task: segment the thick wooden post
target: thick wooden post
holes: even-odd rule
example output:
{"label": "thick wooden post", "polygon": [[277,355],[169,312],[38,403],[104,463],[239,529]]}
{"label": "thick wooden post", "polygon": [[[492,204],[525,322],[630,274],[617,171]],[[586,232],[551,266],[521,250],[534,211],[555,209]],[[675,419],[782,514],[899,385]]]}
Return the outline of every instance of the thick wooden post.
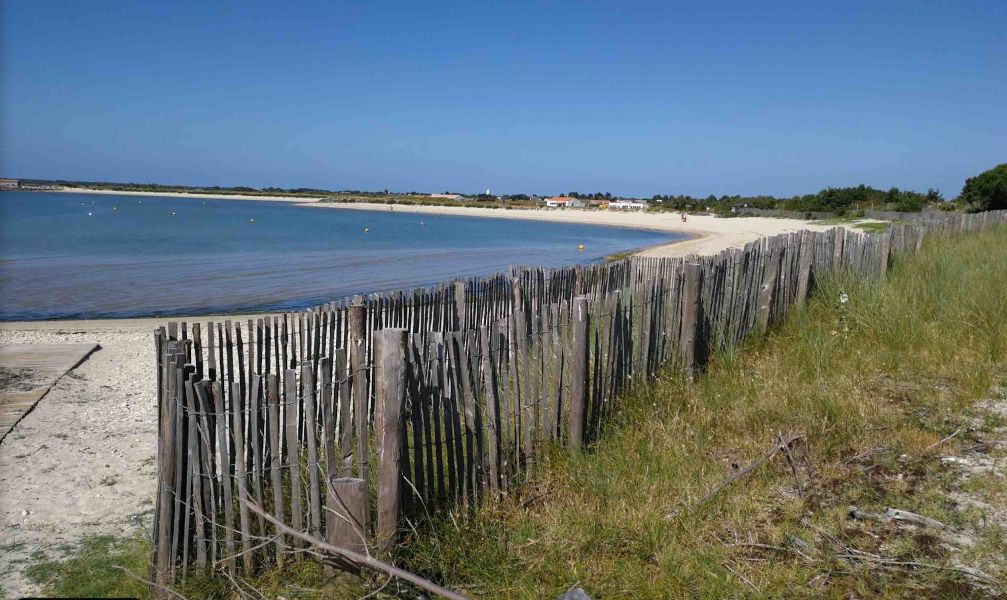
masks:
{"label": "thick wooden post", "polygon": [[694,376],[696,368],[697,344],[700,321],[700,291],[702,268],[699,263],[685,263],[684,268],[684,283],[682,293],[682,308],[680,337],[679,341],[682,365],[687,378],[691,380]]}
{"label": "thick wooden post", "polygon": [[399,519],[402,495],[402,454],[404,445],[403,432],[403,407],[405,400],[405,357],[408,335],[405,329],[385,329],[375,333],[375,426],[378,486],[377,499],[377,547],[380,552],[388,552],[394,543]]}
{"label": "thick wooden post", "polygon": [[[368,519],[368,498],[367,481],[355,478],[340,478],[332,477],[329,482],[326,498],[326,541],[338,547],[345,548],[366,555],[366,543],[369,528]],[[356,570],[351,564],[342,565],[344,569]]]}
{"label": "thick wooden post", "polygon": [[577,450],[583,446],[587,413],[589,344],[589,325],[588,300],[586,296],[579,296],[574,299],[573,310],[573,336],[572,345],[573,357],[571,370],[569,420],[568,425],[570,447]]}

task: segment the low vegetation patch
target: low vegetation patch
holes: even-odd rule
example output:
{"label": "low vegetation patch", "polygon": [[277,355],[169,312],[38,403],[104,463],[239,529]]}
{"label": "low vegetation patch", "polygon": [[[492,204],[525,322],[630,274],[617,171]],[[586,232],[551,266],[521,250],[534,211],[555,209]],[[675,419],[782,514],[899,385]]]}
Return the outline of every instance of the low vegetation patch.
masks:
{"label": "low vegetation patch", "polygon": [[[408,567],[480,598],[551,598],[577,584],[596,598],[780,596],[873,597],[987,597],[1007,581],[1005,528],[956,503],[950,494],[961,487],[958,470],[940,458],[989,441],[998,419],[974,417],[976,400],[988,398],[1007,356],[1007,232],[1002,230],[950,240],[932,240],[921,255],[900,260],[886,282],[867,282],[845,274],[820,282],[814,299],[768,335],[737,352],[715,356],[699,383],[689,385],[670,375],[637,389],[624,400],[614,427],[585,455],[553,449],[523,487],[500,505],[485,507],[469,518],[455,517],[430,524],[401,547],[400,558]],[[703,497],[777,445],[782,437],[795,442],[703,503]],[[940,529],[882,517],[890,507],[940,522]],[[842,291],[850,298],[842,308],[837,301]],[[968,488],[982,491],[982,477]]]}

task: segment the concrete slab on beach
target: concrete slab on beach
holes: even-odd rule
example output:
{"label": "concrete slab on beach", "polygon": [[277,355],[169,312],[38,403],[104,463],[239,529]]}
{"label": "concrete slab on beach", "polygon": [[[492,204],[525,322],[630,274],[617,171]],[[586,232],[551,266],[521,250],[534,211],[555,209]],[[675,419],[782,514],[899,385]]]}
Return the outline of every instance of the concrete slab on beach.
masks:
{"label": "concrete slab on beach", "polygon": [[83,362],[89,355],[101,347],[97,344],[0,344],[0,374],[2,381],[0,392],[0,443],[26,414],[30,412],[60,378]]}

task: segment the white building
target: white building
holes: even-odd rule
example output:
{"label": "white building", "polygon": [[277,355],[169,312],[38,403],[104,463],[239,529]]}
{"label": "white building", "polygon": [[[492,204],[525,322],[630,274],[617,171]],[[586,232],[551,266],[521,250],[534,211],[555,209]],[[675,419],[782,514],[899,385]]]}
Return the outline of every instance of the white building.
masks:
{"label": "white building", "polygon": [[581,208],[586,205],[584,201],[578,198],[562,196],[558,196],[544,199],[545,206],[551,208]]}

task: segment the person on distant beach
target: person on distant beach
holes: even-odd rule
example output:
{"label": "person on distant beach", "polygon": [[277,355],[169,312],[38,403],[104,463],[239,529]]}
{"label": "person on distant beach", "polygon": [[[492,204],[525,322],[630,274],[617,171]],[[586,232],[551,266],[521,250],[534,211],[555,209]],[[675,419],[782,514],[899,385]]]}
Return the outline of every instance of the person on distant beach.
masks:
{"label": "person on distant beach", "polygon": [[681,221],[683,222],[687,222],[687,216],[685,212],[681,213]]}

